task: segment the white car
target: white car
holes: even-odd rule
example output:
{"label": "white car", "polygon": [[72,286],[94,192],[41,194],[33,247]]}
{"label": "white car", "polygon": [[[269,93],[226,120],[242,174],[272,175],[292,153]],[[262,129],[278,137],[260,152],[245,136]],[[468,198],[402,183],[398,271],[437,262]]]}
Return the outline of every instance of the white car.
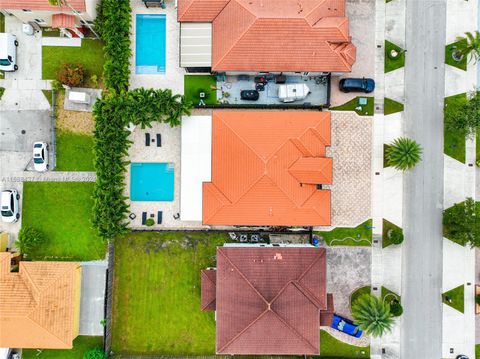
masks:
{"label": "white car", "polygon": [[33,145],[33,164],[35,171],[42,172],[47,171],[49,167],[48,162],[48,146],[46,142],[35,142]]}
{"label": "white car", "polygon": [[1,192],[0,198],[1,214],[1,218],[3,222],[12,223],[16,222],[20,218],[19,209],[19,200],[20,196],[16,190],[6,190]]}
{"label": "white car", "polygon": [[18,42],[16,39],[15,35],[8,33],[0,33],[0,70],[5,71],[15,71],[18,69],[17,62],[17,51]]}

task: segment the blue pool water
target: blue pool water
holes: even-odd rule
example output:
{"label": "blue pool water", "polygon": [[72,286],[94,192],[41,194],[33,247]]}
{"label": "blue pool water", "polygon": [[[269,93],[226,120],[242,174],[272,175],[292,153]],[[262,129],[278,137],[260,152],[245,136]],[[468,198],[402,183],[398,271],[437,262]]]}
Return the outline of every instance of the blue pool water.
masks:
{"label": "blue pool water", "polygon": [[174,168],[172,163],[131,163],[130,192],[130,199],[133,201],[173,201],[174,197]]}
{"label": "blue pool water", "polygon": [[166,17],[164,14],[152,15],[144,15],[136,14],[136,74],[164,74],[166,69]]}

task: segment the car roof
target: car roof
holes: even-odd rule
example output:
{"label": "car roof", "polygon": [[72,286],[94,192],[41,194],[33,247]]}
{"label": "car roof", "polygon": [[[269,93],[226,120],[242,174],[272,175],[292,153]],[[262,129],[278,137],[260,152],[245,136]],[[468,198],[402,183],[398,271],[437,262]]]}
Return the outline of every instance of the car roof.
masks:
{"label": "car roof", "polygon": [[1,194],[1,201],[0,205],[3,207],[4,206],[10,206],[10,201],[11,191],[2,191]]}

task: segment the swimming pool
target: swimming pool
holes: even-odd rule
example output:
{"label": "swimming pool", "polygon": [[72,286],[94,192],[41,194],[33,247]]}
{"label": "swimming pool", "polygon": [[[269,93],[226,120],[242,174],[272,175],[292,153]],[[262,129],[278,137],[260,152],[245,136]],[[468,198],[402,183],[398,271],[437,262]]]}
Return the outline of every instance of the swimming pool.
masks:
{"label": "swimming pool", "polygon": [[173,201],[174,197],[174,167],[172,163],[131,163],[130,190],[130,199],[133,201]]}
{"label": "swimming pool", "polygon": [[166,16],[163,14],[154,15],[136,14],[136,74],[164,74],[166,70]]}

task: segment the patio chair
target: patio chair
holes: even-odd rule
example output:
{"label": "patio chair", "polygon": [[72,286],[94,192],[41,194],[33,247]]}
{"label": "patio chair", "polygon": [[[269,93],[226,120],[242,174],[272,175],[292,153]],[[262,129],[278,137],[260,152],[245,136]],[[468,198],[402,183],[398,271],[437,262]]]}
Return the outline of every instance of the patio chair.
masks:
{"label": "patio chair", "polygon": [[147,216],[147,212],[142,212],[142,225],[145,225],[146,224]]}
{"label": "patio chair", "polygon": [[151,141],[150,136],[150,134],[149,133],[145,133],[145,144],[146,146],[150,146]]}
{"label": "patio chair", "polygon": [[162,146],[161,141],[161,134],[156,134],[156,141],[157,147],[161,147]]}
{"label": "patio chair", "polygon": [[162,224],[163,214],[163,212],[162,211],[158,211],[157,214],[157,224]]}

